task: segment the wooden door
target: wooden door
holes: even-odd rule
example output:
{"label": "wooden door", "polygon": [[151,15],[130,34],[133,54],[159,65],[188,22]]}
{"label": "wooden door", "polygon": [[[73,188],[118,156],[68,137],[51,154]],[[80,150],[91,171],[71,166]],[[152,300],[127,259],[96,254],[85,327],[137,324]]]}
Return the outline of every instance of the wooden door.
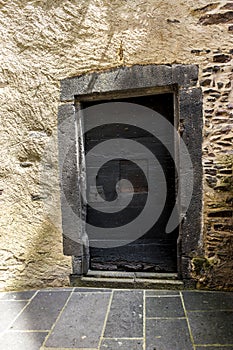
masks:
{"label": "wooden door", "polygon": [[[89,131],[85,135],[85,148],[86,154],[94,146],[106,140],[121,138],[131,139],[139,142],[151,151],[159,160],[165,175],[168,191],[165,206],[158,220],[151,229],[135,241],[128,244],[112,248],[102,248],[90,247],[91,263],[91,270],[105,270],[157,272],[173,272],[177,271],[177,250],[178,228],[169,234],[165,234],[165,228],[175,203],[176,191],[176,179],[174,162],[168,152],[166,148],[147,131],[131,125],[116,123],[114,124],[104,125]],[[120,157],[105,163],[101,168],[96,179],[97,186],[101,194],[105,200],[110,201],[114,200],[117,196],[116,189],[116,183],[122,179],[127,179],[133,184],[134,198],[127,208],[123,209],[119,207],[119,212],[115,213],[108,213],[98,212],[90,206],[87,206],[87,222],[92,225],[105,228],[124,225],[135,218],[143,210],[147,197],[148,190],[146,176],[135,163]],[[174,125],[173,94],[159,94],[159,95],[136,97],[114,100],[117,101],[135,103],[149,108],[160,113]],[[89,176],[93,165],[86,163],[87,181],[87,197],[91,197],[91,189],[88,184]],[[120,186],[119,191],[126,193],[132,191],[132,187],[128,186],[127,183]],[[82,103],[84,108],[100,103],[108,103],[109,101],[94,102]],[[148,161],[139,157],[141,163]],[[85,109],[84,111],[84,124],[85,122]]]}

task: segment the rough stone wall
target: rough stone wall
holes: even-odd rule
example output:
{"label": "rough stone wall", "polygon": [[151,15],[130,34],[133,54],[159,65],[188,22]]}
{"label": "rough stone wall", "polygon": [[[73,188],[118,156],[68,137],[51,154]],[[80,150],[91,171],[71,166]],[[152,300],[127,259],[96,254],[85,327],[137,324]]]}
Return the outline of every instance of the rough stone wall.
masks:
{"label": "rough stone wall", "polygon": [[203,245],[205,254],[204,257],[197,257],[193,259],[193,272],[198,281],[198,286],[219,289],[233,289],[233,63],[233,36],[229,41],[225,40],[225,35],[226,30],[233,35],[233,2],[213,2],[193,11],[199,16],[199,22],[205,27],[209,26],[222,28],[222,43],[213,50],[209,50],[208,46],[204,49],[193,50],[192,53],[197,56],[204,55],[206,62],[201,65],[200,76],[200,84],[203,90],[204,104],[204,117],[205,121],[204,132],[203,157],[204,177],[204,210]]}
{"label": "rough stone wall", "polygon": [[204,108],[205,124],[204,135],[205,139],[203,147],[203,162],[205,175],[204,192],[204,237],[205,259],[202,260],[202,267],[198,274],[200,285],[206,284],[211,288],[219,288],[223,287],[229,289],[233,287],[233,102],[232,80],[233,82],[232,50],[224,51],[217,49],[210,57],[211,65],[210,63],[202,69],[200,85],[203,87],[204,99]]}
{"label": "rough stone wall", "polygon": [[56,137],[56,125],[59,100],[59,80],[91,71],[107,69],[121,65],[177,63],[198,64],[200,68],[200,81],[204,95],[204,115],[205,121],[203,155],[204,173],[204,192],[203,241],[204,256],[193,256],[193,274],[201,286],[232,289],[232,200],[233,196],[232,181],[232,120],[233,106],[232,77],[233,10],[231,1],[195,0],[186,1],[180,0],[82,0],[0,0],[1,60],[0,70],[1,122],[0,199],[1,210],[0,227],[0,289],[7,289],[68,284],[68,278],[71,267],[70,259],[62,255]]}

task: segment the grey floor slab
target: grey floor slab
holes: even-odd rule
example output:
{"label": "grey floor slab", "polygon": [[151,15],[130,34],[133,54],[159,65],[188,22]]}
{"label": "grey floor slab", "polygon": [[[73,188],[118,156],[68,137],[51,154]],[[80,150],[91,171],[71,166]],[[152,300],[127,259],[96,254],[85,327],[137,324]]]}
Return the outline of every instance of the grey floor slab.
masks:
{"label": "grey floor slab", "polygon": [[146,321],[146,350],[192,350],[193,348],[189,334],[189,332],[186,320],[175,319],[165,320],[151,319]]}
{"label": "grey floor slab", "polygon": [[62,292],[38,292],[36,296],[32,300],[22,313],[17,319],[15,323],[13,324],[12,329],[17,330],[49,330],[52,326],[58,316],[71,292]]}
{"label": "grey floor slab", "polygon": [[0,346],[1,350],[39,350],[44,340],[47,335],[47,333],[39,332],[41,333],[35,332],[8,332],[4,334],[4,335],[0,340]]}
{"label": "grey floor slab", "polygon": [[166,297],[167,296],[180,296],[179,291],[174,291],[170,290],[172,291],[166,290],[146,290],[146,296],[159,296],[163,297],[162,296]]}
{"label": "grey floor slab", "polygon": [[221,345],[224,344],[233,344],[233,312],[227,311],[207,311],[205,312],[188,312],[188,317],[194,339],[195,344],[203,344],[201,345],[210,344],[217,344]]}
{"label": "grey floor slab", "polygon": [[92,293],[94,292],[103,293],[107,292],[108,293],[112,291],[111,289],[107,289],[95,288],[85,288],[77,287],[79,288],[75,288],[74,291],[75,292],[79,292]]}
{"label": "grey floor slab", "polygon": [[143,350],[143,340],[139,340],[131,339],[133,340],[125,339],[104,339],[102,342],[100,349],[101,350]]}
{"label": "grey floor slab", "polygon": [[207,346],[201,347],[203,346],[199,347],[200,346],[196,347],[196,350],[233,350],[233,346],[223,346],[225,347],[217,346],[212,346],[214,347],[210,346],[206,347]]}
{"label": "grey floor slab", "polygon": [[146,298],[146,317],[185,317],[184,312],[182,304],[181,299],[177,297],[176,298],[172,297],[149,297],[151,298]]}
{"label": "grey floor slab", "polygon": [[219,309],[226,310],[233,310],[233,293],[221,292],[211,292],[189,291],[185,291],[187,292],[183,292],[183,296],[186,309],[187,310],[215,310]]}
{"label": "grey floor slab", "polygon": [[54,288],[51,288],[41,289],[40,292],[61,292],[63,291],[68,292],[72,292],[74,288],[72,287],[58,287]]}
{"label": "grey floor slab", "polygon": [[32,298],[36,292],[37,291],[24,291],[20,292],[12,292],[0,293],[0,300],[28,300]]}
{"label": "grey floor slab", "polygon": [[111,293],[77,293],[73,293],[62,314],[55,326],[52,333],[49,337],[46,343],[46,347],[63,348],[92,348],[97,349],[103,329],[105,319],[110,299]]}
{"label": "grey floor slab", "polygon": [[114,291],[113,298],[110,311],[108,317],[105,331],[104,336],[108,338],[132,338],[136,337],[138,338],[143,337],[143,291],[131,291]]}
{"label": "grey floor slab", "polygon": [[19,313],[20,313],[27,303],[27,301],[0,301],[0,332],[1,332],[7,329],[11,324]]}

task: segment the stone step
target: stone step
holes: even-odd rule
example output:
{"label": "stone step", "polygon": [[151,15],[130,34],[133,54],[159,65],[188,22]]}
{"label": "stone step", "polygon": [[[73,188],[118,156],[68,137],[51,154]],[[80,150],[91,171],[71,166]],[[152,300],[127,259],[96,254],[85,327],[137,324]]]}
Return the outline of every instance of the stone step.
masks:
{"label": "stone step", "polygon": [[70,282],[71,286],[76,287],[84,287],[107,288],[119,288],[126,289],[130,288],[141,289],[172,289],[179,290],[184,289],[184,283],[177,279],[177,274],[168,274],[144,273],[122,272],[113,272],[89,271],[87,275],[83,276],[71,275],[70,278]]}
{"label": "stone step", "polygon": [[168,279],[176,280],[179,278],[178,277],[177,273],[164,273],[144,272],[134,272],[114,271],[99,271],[89,270],[86,276],[90,277],[94,277],[123,278],[135,278],[154,279]]}

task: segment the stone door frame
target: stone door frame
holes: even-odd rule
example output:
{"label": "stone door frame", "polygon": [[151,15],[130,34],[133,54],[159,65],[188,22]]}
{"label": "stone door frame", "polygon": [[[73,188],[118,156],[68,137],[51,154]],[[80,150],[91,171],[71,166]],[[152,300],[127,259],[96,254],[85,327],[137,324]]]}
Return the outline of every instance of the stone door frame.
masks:
{"label": "stone door frame", "polygon": [[[193,196],[188,210],[180,225],[178,244],[178,277],[188,282],[191,278],[191,259],[202,250],[201,244],[202,230],[202,128],[203,124],[202,107],[202,91],[198,84],[198,66],[194,65],[137,65],[130,67],[121,67],[106,71],[85,74],[77,77],[68,78],[61,81],[61,98],[62,104],[59,108],[58,119],[58,138],[60,173],[63,244],[64,255],[73,256],[73,273],[77,275],[83,275],[87,273],[89,268],[89,252],[88,239],[85,228],[85,207],[82,203],[81,193],[83,185],[85,188],[85,170],[84,147],[82,141],[82,126],[78,117],[77,110],[80,102],[85,101],[140,96],[151,94],[172,92],[175,96],[175,125],[180,132],[190,155],[193,164],[194,176]],[[82,215],[84,221],[78,220]],[[177,147],[178,157],[179,159],[179,147]],[[64,162],[64,153],[67,160]]]}

